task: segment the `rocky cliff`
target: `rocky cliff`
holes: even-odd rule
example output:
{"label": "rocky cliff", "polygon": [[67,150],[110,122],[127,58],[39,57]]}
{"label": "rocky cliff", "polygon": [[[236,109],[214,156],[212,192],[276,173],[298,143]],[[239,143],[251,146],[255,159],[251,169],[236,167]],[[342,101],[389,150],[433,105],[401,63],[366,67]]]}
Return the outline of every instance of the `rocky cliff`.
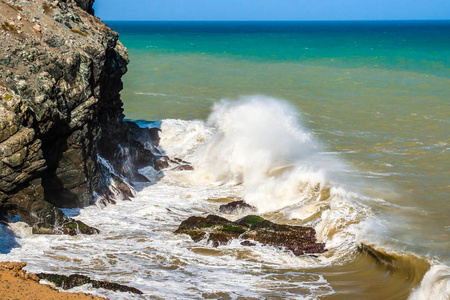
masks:
{"label": "rocky cliff", "polygon": [[[20,215],[21,220],[47,232],[70,221],[58,208],[80,207],[93,203],[95,194],[106,203],[113,192],[121,191],[124,197],[129,197],[132,193],[118,176],[109,176],[98,160],[98,154],[110,161],[120,174],[130,178],[139,176],[133,166],[136,160],[141,164],[151,163],[154,159],[150,151],[144,149],[143,145],[130,139],[129,127],[123,121],[122,101],[119,94],[122,88],[121,77],[127,70],[128,59],[126,49],[118,40],[118,34],[93,15],[92,0],[58,0],[51,2],[39,0],[0,0],[0,207],[0,216]],[[122,188],[111,191],[111,181],[116,181],[116,187],[122,184]]]}

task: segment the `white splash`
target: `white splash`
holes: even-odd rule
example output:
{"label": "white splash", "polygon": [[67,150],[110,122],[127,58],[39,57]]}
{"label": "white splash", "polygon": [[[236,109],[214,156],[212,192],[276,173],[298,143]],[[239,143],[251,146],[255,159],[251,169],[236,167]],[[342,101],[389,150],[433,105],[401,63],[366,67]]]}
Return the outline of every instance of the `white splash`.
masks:
{"label": "white splash", "polygon": [[[19,223],[12,225],[14,235],[9,238],[10,246],[5,254],[0,254],[0,259],[29,261],[27,269],[31,272],[50,272],[66,274],[80,272],[100,280],[108,280],[131,285],[142,290],[144,299],[178,298],[182,299],[219,298],[224,295],[230,298],[265,298],[314,299],[335,293],[325,277],[310,270],[343,263],[354,258],[360,234],[364,234],[365,224],[375,215],[365,204],[370,200],[346,187],[338,174],[349,170],[346,165],[327,152],[299,122],[299,115],[287,103],[271,98],[256,96],[232,101],[225,101],[215,106],[207,123],[200,121],[162,120],[160,146],[168,156],[192,162],[195,171],[156,171],[149,167],[139,170],[152,181],[148,184],[138,184],[136,198],[131,202],[125,201],[103,208],[92,206],[83,208],[76,218],[99,229],[101,233],[95,236],[32,236],[29,227]],[[193,215],[217,214],[219,203],[211,200],[218,198],[241,198],[258,207],[260,213],[271,220],[298,225],[314,226],[319,240],[324,241],[329,251],[318,257],[298,257],[269,246],[242,247],[237,240],[219,248],[213,248],[205,242],[195,243],[187,236],[172,234],[180,222]],[[440,289],[439,295],[445,295],[449,285],[442,285],[431,270],[416,293],[433,293],[434,289]],[[100,291],[100,295],[115,299],[134,299],[131,295]],[[89,291],[89,287],[81,287],[77,290]]]}
{"label": "white splash", "polygon": [[433,265],[430,269],[425,275],[419,287],[410,295],[409,300],[425,300],[446,299],[450,299],[450,267],[443,265]]}
{"label": "white splash", "polygon": [[206,124],[200,121],[189,122],[177,120],[163,120],[161,128],[161,147],[167,151],[193,163],[195,171],[181,174],[171,174],[171,179],[183,184],[187,182],[191,185],[242,186],[243,191],[240,196],[247,202],[257,207],[259,213],[279,212],[285,221],[295,219],[302,224],[317,226],[318,236],[322,241],[331,242],[333,237],[335,245],[355,245],[355,237],[361,228],[361,222],[372,215],[370,211],[358,203],[358,194],[348,192],[332,179],[350,168],[326,151],[299,122],[300,116],[290,105],[280,100],[263,96],[240,97],[237,101],[226,100],[216,104]]}

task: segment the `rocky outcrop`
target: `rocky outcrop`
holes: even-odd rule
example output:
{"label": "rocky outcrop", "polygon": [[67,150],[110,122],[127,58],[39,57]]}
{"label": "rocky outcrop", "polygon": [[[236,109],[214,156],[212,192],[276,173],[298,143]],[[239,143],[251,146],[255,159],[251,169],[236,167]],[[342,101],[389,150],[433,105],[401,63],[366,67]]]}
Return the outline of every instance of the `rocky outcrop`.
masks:
{"label": "rocky outcrop", "polygon": [[[121,77],[127,70],[128,59],[126,49],[118,40],[118,34],[93,15],[92,0],[62,0],[50,2],[39,0],[0,0],[0,91],[0,215],[20,215],[21,220],[42,229],[72,222],[57,208],[83,207],[94,202],[94,193],[108,200],[114,192],[107,187],[115,180],[115,187],[125,184],[122,175],[132,178],[138,174],[134,165],[138,160],[141,165],[154,161],[153,155],[130,137],[130,128],[123,120],[123,111],[120,93],[122,86]],[[97,155],[102,156],[111,162],[117,174],[114,179],[103,171]],[[131,190],[123,192],[130,196]]]}
{"label": "rocky outcrop", "polygon": [[74,293],[62,292],[47,284],[39,284],[40,278],[34,274],[28,273],[23,269],[27,264],[23,262],[0,262],[0,299],[19,299],[23,300],[32,299],[42,299],[65,300],[81,300],[85,299],[92,300],[108,300],[105,298],[91,295],[79,292],[80,293]]}
{"label": "rocky outcrop", "polygon": [[234,201],[227,204],[221,205],[219,208],[219,212],[227,214],[240,214],[252,212],[256,212],[257,208],[249,204],[242,200],[237,200],[239,201]]}
{"label": "rocky outcrop", "polygon": [[36,275],[39,279],[43,279],[53,283],[57,286],[62,288],[66,290],[69,289],[86,284],[91,284],[95,289],[101,288],[112,291],[129,292],[140,295],[144,293],[136,288],[107,281],[100,281],[91,279],[87,276],[78,274],[74,274],[70,276],[55,274],[40,273]]}
{"label": "rocky outcrop", "polygon": [[315,230],[309,227],[295,226],[277,224],[264,219],[258,216],[252,215],[247,216],[237,221],[233,222],[221,217],[214,215],[210,215],[205,218],[193,216],[182,222],[175,233],[182,233],[187,234],[195,241],[199,241],[205,239],[215,247],[226,244],[233,239],[242,239],[241,245],[246,246],[255,246],[254,240],[264,245],[268,245],[291,251],[295,255],[322,253],[326,251],[324,243],[318,243],[315,236]]}
{"label": "rocky outcrop", "polygon": [[40,279],[34,274],[28,273],[24,270],[22,269],[28,264],[24,262],[0,262],[0,269],[4,269],[9,270],[16,272],[17,276],[18,276],[24,279],[29,279],[37,282]]}

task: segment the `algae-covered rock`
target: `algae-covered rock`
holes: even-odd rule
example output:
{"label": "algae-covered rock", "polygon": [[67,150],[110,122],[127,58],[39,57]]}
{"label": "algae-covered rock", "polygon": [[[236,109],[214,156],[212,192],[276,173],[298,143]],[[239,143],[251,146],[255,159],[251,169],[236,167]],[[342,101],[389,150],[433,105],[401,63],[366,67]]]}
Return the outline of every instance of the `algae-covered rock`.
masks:
{"label": "algae-covered rock", "polygon": [[92,280],[88,276],[77,274],[70,275],[70,276],[55,274],[40,273],[36,275],[41,279],[44,279],[53,283],[57,286],[62,288],[66,290],[69,289],[86,284],[91,284],[95,288],[101,288],[114,291],[127,292],[138,294],[143,294],[143,292],[133,287],[105,281]]}
{"label": "algae-covered rock", "polygon": [[233,222],[221,217],[209,214],[206,218],[194,216],[189,218],[181,223],[175,233],[179,233],[188,234],[196,242],[206,238],[215,247],[226,244],[231,240],[237,238],[246,240],[241,243],[241,245],[248,246],[254,246],[255,244],[247,240],[252,240],[260,243],[264,245],[269,245],[291,251],[296,255],[303,255],[309,253],[322,253],[326,251],[324,243],[318,243],[315,234],[315,230],[310,227],[296,226],[277,224],[255,215],[249,215],[237,221]]}

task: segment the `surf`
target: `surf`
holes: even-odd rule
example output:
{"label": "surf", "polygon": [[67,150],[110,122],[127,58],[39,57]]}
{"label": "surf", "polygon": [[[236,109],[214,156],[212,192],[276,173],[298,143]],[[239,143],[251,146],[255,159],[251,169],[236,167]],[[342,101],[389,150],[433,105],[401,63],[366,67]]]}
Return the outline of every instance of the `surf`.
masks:
{"label": "surf", "polygon": [[200,183],[215,186],[242,186],[242,192],[239,198],[256,207],[261,215],[276,222],[315,227],[320,241],[325,242],[330,251],[308,266],[300,263],[301,267],[318,268],[334,265],[341,265],[356,260],[362,255],[383,269],[396,274],[405,274],[410,289],[416,286],[430,267],[428,260],[413,253],[393,248],[388,250],[383,240],[371,240],[366,238],[366,233],[373,224],[385,222],[377,219],[376,208],[380,202],[389,205],[386,200],[369,196],[363,193],[366,183],[362,180],[354,180],[348,175],[357,172],[354,167],[329,152],[300,122],[300,114],[285,101],[265,96],[247,96],[234,100],[226,99],[214,106],[207,122],[196,121],[186,122],[179,120],[164,120],[161,125],[161,148],[166,149],[174,149],[174,144],[186,146],[175,151],[167,150],[170,154],[192,162],[195,170],[187,174],[175,174],[176,180],[196,185]]}
{"label": "surf", "polygon": [[[12,224],[7,241],[10,245],[9,259],[31,259],[27,271],[69,273],[75,270],[88,273],[96,279],[107,279],[125,284],[132,282],[150,298],[167,298],[176,297],[190,299],[210,297],[252,298],[341,299],[355,294],[368,299],[429,299],[436,294],[441,297],[448,295],[448,270],[440,262],[385,243],[382,235],[367,235],[368,230],[386,221],[379,218],[378,205],[390,206],[387,200],[364,194],[365,180],[353,180],[358,170],[336,153],[330,152],[325,143],[303,124],[301,114],[286,101],[266,96],[248,96],[237,99],[225,99],[214,106],[207,121],[168,119],[157,122],[138,121],[140,127],[160,127],[160,143],[155,153],[191,163],[194,169],[181,171],[174,165],[160,171],[147,167],[139,170],[150,182],[135,182],[135,198],[131,201],[116,201],[116,205],[102,203],[66,213],[101,230],[98,236],[80,236],[75,239],[64,236],[34,236],[28,227],[20,223]],[[297,256],[270,246],[242,247],[238,240],[215,249],[204,240],[196,244],[187,236],[172,233],[182,221],[193,215],[217,214],[235,221],[243,216],[219,214],[219,206],[233,200],[243,200],[256,207],[262,217],[278,223],[315,227],[318,240],[325,243],[328,251],[316,256]],[[94,291],[99,295],[115,299],[133,299],[129,294]],[[89,285],[78,289],[93,292]]]}

